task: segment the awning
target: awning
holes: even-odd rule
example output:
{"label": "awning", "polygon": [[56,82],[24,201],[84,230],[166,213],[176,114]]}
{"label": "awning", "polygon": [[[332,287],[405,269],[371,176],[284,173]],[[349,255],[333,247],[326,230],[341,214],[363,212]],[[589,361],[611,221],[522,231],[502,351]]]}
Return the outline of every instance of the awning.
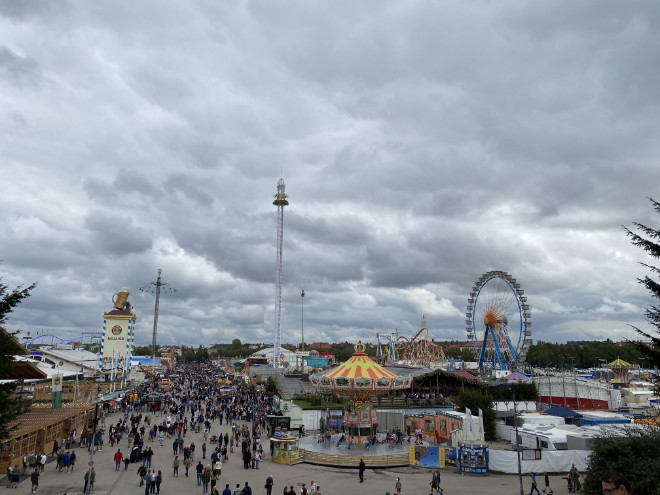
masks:
{"label": "awning", "polygon": [[503,379],[508,382],[513,381],[529,381],[530,379],[529,377],[521,373],[516,371],[504,377]]}

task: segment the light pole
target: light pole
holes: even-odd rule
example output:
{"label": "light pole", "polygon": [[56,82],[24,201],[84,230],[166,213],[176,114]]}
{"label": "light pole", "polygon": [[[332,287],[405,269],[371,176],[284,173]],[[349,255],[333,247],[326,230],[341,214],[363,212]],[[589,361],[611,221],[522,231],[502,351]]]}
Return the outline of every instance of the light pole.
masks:
{"label": "light pole", "polygon": [[522,473],[520,453],[520,449],[518,432],[517,417],[517,411],[515,389],[515,384],[511,384],[511,389],[513,394],[514,416],[514,426],[516,438],[516,442],[515,443],[516,447],[517,461],[518,469],[518,473],[520,488],[520,495],[525,495],[523,487]]}
{"label": "light pole", "polygon": [[607,362],[607,360],[599,357],[597,359],[599,367],[598,372],[598,376],[599,378],[603,378],[603,372],[601,371],[603,367],[603,364]]}
{"label": "light pole", "polygon": [[95,447],[95,438],[97,429],[98,421],[98,413],[100,394],[101,388],[99,384],[97,387],[97,396],[94,419],[93,420],[93,432],[91,444],[89,445],[90,457],[88,473],[87,479],[88,477],[87,489],[86,494],[89,495],[91,492],[91,488],[94,481],[91,473],[94,463],[93,459]]}
{"label": "light pole", "polygon": [[301,334],[302,342],[301,349],[303,353],[305,351],[304,336],[304,302],[305,292],[303,288],[301,291]]}

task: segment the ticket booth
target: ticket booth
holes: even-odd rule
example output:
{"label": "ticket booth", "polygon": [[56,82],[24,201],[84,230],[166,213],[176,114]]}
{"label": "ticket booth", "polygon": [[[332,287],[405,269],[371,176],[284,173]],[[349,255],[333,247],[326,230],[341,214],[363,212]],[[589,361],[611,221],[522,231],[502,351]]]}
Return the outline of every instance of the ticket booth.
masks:
{"label": "ticket booth", "polygon": [[297,437],[289,436],[288,433],[283,433],[276,431],[274,436],[269,439],[274,444],[273,455],[273,462],[280,464],[291,464],[297,462],[299,458],[299,445]]}
{"label": "ticket booth", "polygon": [[458,452],[459,472],[463,474],[480,475],[489,475],[489,454],[488,447],[484,445],[476,445],[459,443]]}

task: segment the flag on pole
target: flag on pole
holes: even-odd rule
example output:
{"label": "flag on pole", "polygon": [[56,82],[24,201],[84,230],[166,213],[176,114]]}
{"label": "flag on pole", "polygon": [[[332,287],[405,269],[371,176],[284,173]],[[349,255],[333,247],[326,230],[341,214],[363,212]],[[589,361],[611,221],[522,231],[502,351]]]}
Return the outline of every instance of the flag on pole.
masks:
{"label": "flag on pole", "polygon": [[62,382],[63,374],[57,374],[52,376],[52,408],[54,409],[62,407]]}
{"label": "flag on pole", "polygon": [[471,436],[475,435],[474,434],[474,428],[471,411],[470,409],[466,407],[465,411],[466,415],[467,427],[467,434]]}

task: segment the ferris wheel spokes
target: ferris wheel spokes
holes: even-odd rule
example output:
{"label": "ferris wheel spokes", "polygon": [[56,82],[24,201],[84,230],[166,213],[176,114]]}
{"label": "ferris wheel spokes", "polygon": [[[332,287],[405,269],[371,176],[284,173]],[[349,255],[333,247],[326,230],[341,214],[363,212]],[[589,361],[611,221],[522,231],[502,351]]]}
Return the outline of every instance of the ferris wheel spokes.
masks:
{"label": "ferris wheel spokes", "polygon": [[[479,368],[483,373],[484,365],[491,363],[493,369],[498,368],[504,370],[511,368],[524,361],[528,347],[531,343],[531,316],[524,292],[517,281],[504,271],[491,271],[482,275],[472,288],[466,309],[466,330],[468,339],[472,341],[475,351],[479,353]],[[483,326],[479,325],[481,319]]]}

